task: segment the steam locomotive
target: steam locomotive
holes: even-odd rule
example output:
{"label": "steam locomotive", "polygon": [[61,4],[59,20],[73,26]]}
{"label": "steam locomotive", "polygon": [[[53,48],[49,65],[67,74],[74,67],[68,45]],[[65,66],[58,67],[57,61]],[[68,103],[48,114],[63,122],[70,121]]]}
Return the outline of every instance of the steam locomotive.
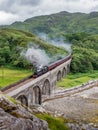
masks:
{"label": "steam locomotive", "polygon": [[43,65],[35,67],[34,70],[33,78],[36,78],[48,72],[49,71],[50,71],[63,63],[67,61],[71,58],[71,54],[66,57],[62,59],[58,60],[54,63],[52,63],[47,66],[41,66]]}

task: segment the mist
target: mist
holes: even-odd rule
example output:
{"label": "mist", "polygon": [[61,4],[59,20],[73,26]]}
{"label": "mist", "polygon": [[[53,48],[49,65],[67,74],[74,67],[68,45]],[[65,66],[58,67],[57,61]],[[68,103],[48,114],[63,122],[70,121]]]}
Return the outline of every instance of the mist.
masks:
{"label": "mist", "polygon": [[57,47],[61,47],[68,51],[70,54],[72,50],[71,51],[71,46],[72,44],[68,42],[65,42],[66,39],[62,36],[59,37],[54,39],[49,38],[47,34],[43,33],[37,33],[38,36],[42,39],[48,42],[48,43],[53,45]]}

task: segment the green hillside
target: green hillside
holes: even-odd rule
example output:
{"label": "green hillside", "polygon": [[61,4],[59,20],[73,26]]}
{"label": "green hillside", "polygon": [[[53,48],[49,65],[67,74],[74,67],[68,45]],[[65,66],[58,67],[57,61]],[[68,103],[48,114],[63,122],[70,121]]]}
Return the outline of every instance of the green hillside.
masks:
{"label": "green hillside", "polygon": [[[16,22],[9,26],[7,26],[5,27],[12,28],[16,28],[22,30],[25,30],[29,32],[33,32],[33,33],[37,34],[42,32],[47,34],[52,38],[54,38],[58,36],[63,35],[69,42],[73,43],[72,48],[72,59],[71,68],[72,72],[85,72],[89,71],[96,70],[98,69],[98,46],[98,12],[93,12],[89,14],[81,13],[69,13],[64,11],[59,13],[43,16],[39,16],[28,19],[23,22]],[[40,44],[40,48],[41,47],[45,49],[47,54],[50,56],[56,55],[58,53],[62,54],[65,51],[57,51],[44,42],[45,44],[45,46],[44,47],[43,41],[35,37],[33,34],[29,33],[27,33],[31,35],[29,36],[26,35],[25,40],[23,35],[23,37],[21,37],[23,34],[19,36],[18,36],[21,41],[21,44],[26,45],[25,43],[32,40],[32,36],[34,42]],[[19,33],[23,33],[24,32],[20,31]],[[51,51],[51,55],[50,53]]]}
{"label": "green hillside", "polygon": [[12,66],[25,68],[29,66],[27,65],[30,65],[29,61],[28,63],[27,61],[21,54],[21,52],[25,50],[26,52],[27,48],[34,46],[36,46],[41,50],[43,50],[49,57],[54,59],[54,58],[56,59],[61,57],[62,56],[66,55],[67,53],[64,49],[56,47],[47,43],[44,41],[38,38],[34,35],[28,32],[12,29],[0,29],[0,66],[5,65],[10,65]]}
{"label": "green hillside", "polygon": [[66,36],[69,41],[73,43],[72,46],[72,50],[73,50],[72,54],[72,58],[71,69],[73,72],[83,72],[81,73],[95,70],[98,70],[98,34],[90,35],[91,34],[80,33],[76,33],[78,34],[74,34],[66,35]]}
{"label": "green hillside", "polygon": [[93,12],[89,14],[81,13],[70,13],[63,11],[65,12],[62,12],[50,15],[43,16],[39,16],[28,19],[23,22],[16,22],[14,23],[10,26],[9,27],[25,30],[35,33],[42,32],[49,34],[51,35],[49,36],[61,35],[59,34],[65,33],[63,34],[67,33],[71,33],[84,32],[88,33],[95,34],[97,33],[98,35],[98,12]]}

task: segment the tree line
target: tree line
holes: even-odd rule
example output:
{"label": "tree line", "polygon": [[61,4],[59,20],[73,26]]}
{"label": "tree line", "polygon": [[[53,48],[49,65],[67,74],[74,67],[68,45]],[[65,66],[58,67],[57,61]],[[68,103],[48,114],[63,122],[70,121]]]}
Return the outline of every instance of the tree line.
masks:
{"label": "tree line", "polygon": [[77,33],[73,34],[68,34],[66,35],[67,41],[68,39],[71,43],[72,41],[72,58],[71,67],[71,71],[75,73],[78,72],[86,72],[96,70],[98,70],[98,34],[94,35],[83,33]]}

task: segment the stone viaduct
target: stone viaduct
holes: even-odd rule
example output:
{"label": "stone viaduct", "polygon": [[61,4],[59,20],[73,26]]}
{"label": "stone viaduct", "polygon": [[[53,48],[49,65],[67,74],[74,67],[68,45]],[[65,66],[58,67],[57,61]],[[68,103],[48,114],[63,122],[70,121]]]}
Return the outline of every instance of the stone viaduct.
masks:
{"label": "stone viaduct", "polygon": [[21,103],[26,105],[27,106],[31,106],[36,104],[40,104],[44,101],[47,96],[49,97],[54,90],[55,90],[56,86],[56,82],[62,80],[62,77],[64,77],[69,73],[70,69],[70,65],[71,59],[68,60],[62,64],[50,71],[42,75],[37,78],[31,80],[31,81],[24,84],[17,88],[12,90],[7,93],[5,93],[9,96],[13,97],[21,102]]}

